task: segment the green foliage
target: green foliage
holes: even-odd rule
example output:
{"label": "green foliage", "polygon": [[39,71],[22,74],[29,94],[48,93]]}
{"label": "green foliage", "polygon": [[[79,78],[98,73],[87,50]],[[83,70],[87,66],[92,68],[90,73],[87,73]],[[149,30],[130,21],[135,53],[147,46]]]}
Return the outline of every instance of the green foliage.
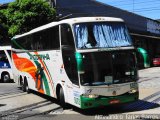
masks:
{"label": "green foliage", "polygon": [[1,44],[5,41],[3,40],[8,40],[9,39],[8,36],[8,29],[7,20],[5,16],[5,11],[4,10],[0,10],[0,44]]}
{"label": "green foliage", "polygon": [[47,1],[41,0],[15,0],[15,2],[10,3],[7,10],[3,10],[3,15],[4,13],[7,21],[6,25],[7,24],[9,27],[7,28],[9,28],[8,32],[11,37],[17,34],[21,34],[39,26],[43,25],[52,21],[55,19],[55,10],[52,8],[50,6]]}

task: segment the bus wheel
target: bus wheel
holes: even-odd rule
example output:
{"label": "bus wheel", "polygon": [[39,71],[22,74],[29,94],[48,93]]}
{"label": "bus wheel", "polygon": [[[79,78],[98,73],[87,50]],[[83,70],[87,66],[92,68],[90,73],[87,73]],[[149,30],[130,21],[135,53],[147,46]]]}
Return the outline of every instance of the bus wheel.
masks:
{"label": "bus wheel", "polygon": [[10,81],[10,77],[9,73],[3,73],[1,79],[3,80],[1,81],[5,83]]}
{"label": "bus wheel", "polygon": [[30,91],[26,77],[24,80],[24,84],[22,86],[22,90],[25,92],[30,93]]}
{"label": "bus wheel", "polygon": [[60,104],[64,109],[66,106],[65,99],[63,90],[64,89],[60,88],[59,95],[59,100]]}

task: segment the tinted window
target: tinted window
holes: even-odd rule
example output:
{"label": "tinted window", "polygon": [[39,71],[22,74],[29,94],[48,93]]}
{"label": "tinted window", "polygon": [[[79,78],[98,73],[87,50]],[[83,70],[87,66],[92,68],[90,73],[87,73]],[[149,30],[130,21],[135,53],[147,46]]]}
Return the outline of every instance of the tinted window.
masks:
{"label": "tinted window", "polygon": [[74,47],[74,41],[72,31],[69,25],[65,24],[61,25],[61,44],[64,45],[68,45]]}
{"label": "tinted window", "polygon": [[7,50],[8,53],[11,59],[11,50]]}
{"label": "tinted window", "polygon": [[17,39],[12,41],[13,42],[12,47],[13,45],[13,48],[21,49],[30,50],[45,50],[58,49],[60,48],[59,39],[59,26],[55,26],[57,27],[53,27],[42,31],[37,32],[27,36],[23,37]]}
{"label": "tinted window", "polygon": [[0,68],[11,68],[10,64],[9,63],[8,59],[4,51],[2,49],[0,52]]}
{"label": "tinted window", "polygon": [[[32,38],[31,34],[30,36],[18,38],[19,39],[12,40],[12,47],[16,49],[20,49],[31,50]],[[30,39],[29,40],[29,38],[30,38]]]}
{"label": "tinted window", "polygon": [[113,52],[101,52],[85,53],[81,53],[81,59],[80,57],[78,58],[81,63],[81,70],[82,71],[78,72],[80,76],[80,81],[82,85],[99,85],[114,84],[118,84],[123,83],[132,82],[137,80],[137,76],[136,61],[134,52],[120,51],[117,51]]}
{"label": "tinted window", "polygon": [[78,85],[79,83],[78,78],[77,65],[75,57],[73,53],[73,51],[67,50],[66,49],[62,51],[64,66],[65,70],[69,78],[72,82],[74,84]]}
{"label": "tinted window", "polygon": [[0,51],[0,62],[3,62],[8,63],[8,59],[4,51]]}
{"label": "tinted window", "polygon": [[60,48],[59,41],[59,26],[51,28],[35,33],[33,36],[33,44],[32,49],[39,50],[45,50],[54,49],[58,49]]}

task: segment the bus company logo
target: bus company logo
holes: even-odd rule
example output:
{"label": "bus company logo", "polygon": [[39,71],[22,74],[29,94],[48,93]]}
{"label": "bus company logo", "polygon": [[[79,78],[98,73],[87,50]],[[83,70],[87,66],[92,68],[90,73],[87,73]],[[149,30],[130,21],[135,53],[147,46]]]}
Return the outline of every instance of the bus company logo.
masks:
{"label": "bus company logo", "polygon": [[37,55],[30,55],[30,59],[36,61],[40,59],[45,60],[50,60],[49,54],[41,54]]}
{"label": "bus company logo", "polygon": [[89,89],[85,92],[88,94],[90,94],[91,93],[93,89]]}

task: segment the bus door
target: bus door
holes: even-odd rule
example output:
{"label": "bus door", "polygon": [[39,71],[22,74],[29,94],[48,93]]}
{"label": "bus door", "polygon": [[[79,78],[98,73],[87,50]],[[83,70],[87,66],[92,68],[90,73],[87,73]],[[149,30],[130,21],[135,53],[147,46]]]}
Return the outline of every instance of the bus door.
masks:
{"label": "bus door", "polygon": [[64,24],[62,25],[61,26],[61,43],[62,53],[63,61],[65,72],[67,77],[64,76],[65,81],[64,85],[65,83],[66,92],[68,100],[73,103],[74,101],[74,99],[71,100],[71,98],[73,98],[74,91],[77,92],[79,92],[75,90],[79,88],[78,84],[79,85],[78,75],[77,70],[77,65],[75,55],[75,51],[73,35],[71,29],[69,25],[65,24]]}

